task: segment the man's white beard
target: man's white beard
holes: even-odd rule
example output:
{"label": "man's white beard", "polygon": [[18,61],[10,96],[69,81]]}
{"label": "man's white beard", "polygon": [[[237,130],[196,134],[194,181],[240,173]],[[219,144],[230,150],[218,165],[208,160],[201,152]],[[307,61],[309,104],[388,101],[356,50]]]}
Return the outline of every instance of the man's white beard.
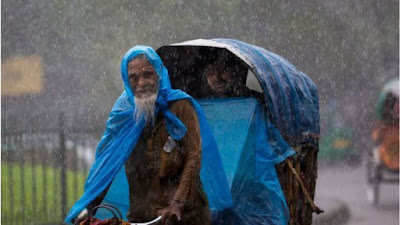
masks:
{"label": "man's white beard", "polygon": [[136,121],[140,121],[142,119],[144,120],[146,124],[150,122],[153,126],[154,125],[155,119],[155,105],[157,97],[157,93],[148,96],[140,98],[136,97],[134,99],[135,106],[134,115]]}

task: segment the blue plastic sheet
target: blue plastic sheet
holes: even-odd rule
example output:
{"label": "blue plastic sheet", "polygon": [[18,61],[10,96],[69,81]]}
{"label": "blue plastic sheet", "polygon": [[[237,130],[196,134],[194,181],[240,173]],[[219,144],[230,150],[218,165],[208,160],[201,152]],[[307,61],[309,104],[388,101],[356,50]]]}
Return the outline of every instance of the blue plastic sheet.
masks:
{"label": "blue plastic sheet", "polygon": [[162,113],[165,121],[167,125],[167,129],[171,137],[178,140],[184,136],[186,132],[186,128],[177,117],[170,112],[167,106],[169,101],[181,99],[190,99],[197,113],[199,121],[202,143],[202,166],[200,174],[204,189],[208,197],[211,209],[216,210],[221,210],[232,206],[232,201],[225,175],[215,141],[213,137],[203,112],[201,108],[195,100],[185,93],[179,90],[171,89],[168,73],[157,54],[152,48],[145,46],[136,46],[128,51],[122,60],[121,67],[121,74],[125,86],[125,90],[118,99],[113,107],[107,122],[106,130],[96,150],[96,158],[85,184],[85,189],[83,195],[74,205],[64,221],[68,223],[83,209],[112,183],[106,199],[121,210],[124,216],[126,215],[127,205],[127,186],[126,176],[121,171],[127,159],[134,148],[144,126],[142,120],[136,122],[133,115],[134,107],[134,95],[129,84],[127,73],[127,66],[129,61],[140,54],[144,54],[155,69],[160,78],[159,92],[156,103],[156,113]]}
{"label": "blue plastic sheet", "polygon": [[214,220],[213,224],[226,224],[228,220],[234,220],[234,224],[287,224],[289,220],[289,210],[275,170],[275,164],[279,163],[291,155],[295,153],[283,139],[278,131],[272,123],[268,121],[265,112],[255,99],[235,98],[229,99],[199,100],[209,122],[214,136],[217,142],[222,161],[227,177],[229,186],[234,202],[234,206],[229,214],[224,217],[230,218],[220,218],[224,216],[218,213],[213,213]]}
{"label": "blue plastic sheet", "polygon": [[227,44],[233,49],[244,56],[253,65],[250,65],[254,70],[261,84],[266,95],[268,104],[267,106],[269,111],[272,112],[272,122],[282,134],[295,137],[303,135],[301,134],[307,132],[319,134],[319,108],[317,88],[310,78],[299,70],[289,62],[277,54],[270,52],[258,46],[248,44],[240,41],[229,39],[211,39],[217,42]]}

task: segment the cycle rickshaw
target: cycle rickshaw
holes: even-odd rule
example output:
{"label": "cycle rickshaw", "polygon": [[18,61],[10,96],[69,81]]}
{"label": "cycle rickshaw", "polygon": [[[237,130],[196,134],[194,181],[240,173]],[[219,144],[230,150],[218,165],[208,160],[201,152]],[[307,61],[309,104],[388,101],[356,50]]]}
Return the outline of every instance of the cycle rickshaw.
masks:
{"label": "cycle rickshaw", "polygon": [[[229,217],[236,214],[237,221],[224,221],[216,224],[311,224],[312,212],[322,212],[313,202],[317,172],[317,158],[319,134],[319,109],[317,88],[310,78],[280,56],[257,46],[230,39],[198,39],[190,41],[164,46],[157,50],[170,74],[172,87],[181,89],[194,97],[201,105],[212,128],[221,156],[234,203],[233,213]],[[241,64],[245,72],[237,72],[233,78],[234,90],[244,89],[248,90],[235,95],[214,96],[209,88],[204,73],[208,65],[218,60],[221,55],[234,61],[233,65]]]}
{"label": "cycle rickshaw", "polygon": [[367,183],[368,181],[367,196],[368,200],[376,207],[379,203],[379,195],[381,183],[398,183],[399,163],[399,79],[394,79],[385,84],[379,95],[375,109],[376,119],[374,129],[372,133],[372,138],[374,142],[374,147],[367,153]]}
{"label": "cycle rickshaw", "polygon": [[[216,142],[223,166],[233,205],[225,210],[216,210],[212,207],[214,199],[208,198],[212,215],[212,224],[296,224],[307,225],[312,223],[312,212],[322,212],[313,202],[317,172],[317,158],[319,134],[319,114],[317,89],[311,79],[283,58],[262,48],[232,39],[200,39],[161,47],[157,51],[168,70],[172,88],[181,89],[195,98],[202,107]],[[239,68],[229,83],[233,95],[215,95],[210,91],[209,82],[203,75],[210,64],[216,62],[224,63],[220,56],[226,57],[235,68]],[[126,200],[129,192],[120,188],[128,185],[118,185],[113,189],[114,182],[110,189],[119,191],[115,193],[109,191],[102,202],[116,206],[125,214],[129,205],[112,201],[112,199]],[[227,71],[222,67],[219,72],[224,73]],[[95,216],[106,218],[98,212]],[[218,87],[227,86],[219,83]],[[125,179],[122,173],[121,182]]]}

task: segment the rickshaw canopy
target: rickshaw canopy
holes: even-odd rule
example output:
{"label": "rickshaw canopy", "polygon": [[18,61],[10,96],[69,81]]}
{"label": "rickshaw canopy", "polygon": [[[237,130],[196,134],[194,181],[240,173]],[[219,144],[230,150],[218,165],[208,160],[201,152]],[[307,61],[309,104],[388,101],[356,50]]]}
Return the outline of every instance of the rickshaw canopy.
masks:
{"label": "rickshaw canopy", "polygon": [[[266,107],[271,121],[289,144],[296,145],[303,142],[307,142],[312,145],[316,145],[315,138],[319,136],[319,110],[318,95],[316,86],[310,78],[282,57],[263,48],[232,39],[198,39],[193,40],[164,46],[157,50],[164,62],[168,61],[168,57],[173,57],[177,58],[182,57],[179,53],[169,54],[178,48],[219,48],[226,49],[246,63],[251,71],[257,79],[263,91],[266,102],[265,107]],[[165,64],[171,73],[175,67],[179,66],[179,62],[172,65]],[[197,54],[193,50],[191,54]],[[172,87],[176,89],[181,87]]]}
{"label": "rickshaw canopy", "polygon": [[382,119],[382,111],[383,107],[388,95],[390,94],[394,96],[395,97],[399,98],[400,90],[399,92],[399,87],[400,83],[398,77],[387,82],[382,89],[378,97],[378,99],[375,108],[375,112],[376,116],[378,119]]}

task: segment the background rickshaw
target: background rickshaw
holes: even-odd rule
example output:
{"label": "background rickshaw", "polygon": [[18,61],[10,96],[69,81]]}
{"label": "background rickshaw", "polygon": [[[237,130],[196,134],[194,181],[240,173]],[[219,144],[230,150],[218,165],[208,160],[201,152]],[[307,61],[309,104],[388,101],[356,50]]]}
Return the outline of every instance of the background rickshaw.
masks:
{"label": "background rickshaw", "polygon": [[[172,86],[183,90],[196,98],[202,107],[209,122],[218,145],[234,204],[234,213],[239,218],[233,224],[311,224],[312,212],[322,212],[313,202],[317,172],[317,158],[319,134],[319,112],[317,88],[310,78],[280,56],[262,48],[239,41],[230,39],[213,39],[209,40],[200,39],[164,46],[157,50],[169,72]],[[249,89],[251,94],[246,96],[227,96],[220,98],[213,96],[207,89],[207,85],[202,73],[205,67],[216,59],[218,54],[223,54],[232,56],[245,65],[246,73],[241,73],[234,78],[238,86],[242,85]],[[213,215],[213,220],[218,219],[218,215]],[[230,223],[225,221],[221,224]]]}
{"label": "background rickshaw", "polygon": [[399,79],[393,79],[385,84],[379,95],[375,108],[376,119],[373,131],[371,136],[374,142],[373,148],[368,151],[367,156],[367,180],[368,184],[367,191],[367,199],[376,206],[379,204],[379,191],[381,183],[398,183],[399,161],[399,84]]}

